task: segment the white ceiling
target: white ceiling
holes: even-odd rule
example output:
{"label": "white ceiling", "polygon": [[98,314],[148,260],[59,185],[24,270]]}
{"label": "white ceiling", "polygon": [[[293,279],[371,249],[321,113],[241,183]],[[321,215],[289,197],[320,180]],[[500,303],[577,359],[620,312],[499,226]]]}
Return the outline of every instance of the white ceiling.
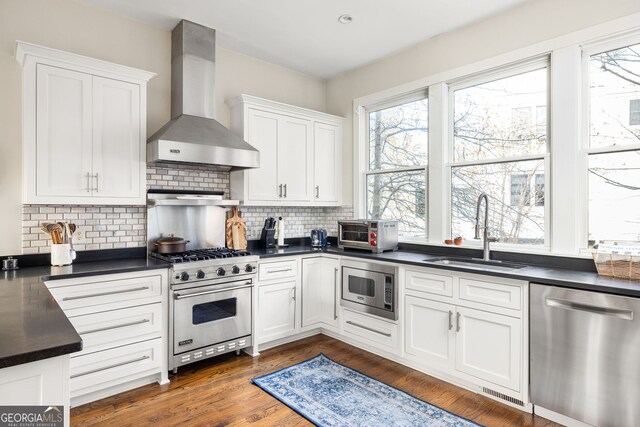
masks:
{"label": "white ceiling", "polygon": [[[455,29],[521,3],[528,0],[291,0],[83,0],[90,4],[170,30],[183,18],[216,29],[218,44],[224,47],[321,78],[328,78],[379,59],[439,34]],[[338,23],[337,18],[343,14],[353,15],[353,23],[346,25]]]}

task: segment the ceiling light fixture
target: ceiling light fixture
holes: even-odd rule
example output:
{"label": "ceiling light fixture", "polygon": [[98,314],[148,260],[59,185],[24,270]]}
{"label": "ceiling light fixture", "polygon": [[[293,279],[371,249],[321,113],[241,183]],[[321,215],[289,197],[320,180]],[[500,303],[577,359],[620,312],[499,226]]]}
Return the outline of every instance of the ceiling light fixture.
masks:
{"label": "ceiling light fixture", "polygon": [[349,24],[353,21],[353,17],[351,15],[347,14],[342,14],[344,15],[339,16],[338,21],[339,23],[344,24]]}

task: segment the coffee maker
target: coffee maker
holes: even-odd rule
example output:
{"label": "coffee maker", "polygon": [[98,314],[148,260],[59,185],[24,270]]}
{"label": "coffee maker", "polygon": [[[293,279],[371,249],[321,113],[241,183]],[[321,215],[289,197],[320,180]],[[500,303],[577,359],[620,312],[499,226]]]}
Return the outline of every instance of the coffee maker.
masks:
{"label": "coffee maker", "polygon": [[327,233],[326,229],[312,229],[310,233],[311,242],[311,246],[314,247],[326,247],[327,243]]}

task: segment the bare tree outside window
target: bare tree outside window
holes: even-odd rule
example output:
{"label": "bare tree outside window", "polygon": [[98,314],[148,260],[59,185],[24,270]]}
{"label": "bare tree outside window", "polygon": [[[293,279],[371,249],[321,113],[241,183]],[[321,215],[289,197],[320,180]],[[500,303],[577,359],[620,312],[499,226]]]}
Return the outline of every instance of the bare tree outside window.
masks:
{"label": "bare tree outside window", "polygon": [[399,221],[399,235],[403,237],[426,238],[426,206],[427,190],[426,171],[428,155],[428,99],[416,101],[369,113],[369,166],[366,172],[367,202],[367,214],[369,218],[393,219]]}
{"label": "bare tree outside window", "polygon": [[[490,199],[490,234],[505,243],[541,245],[545,243],[544,168],[544,157],[548,151],[546,109],[548,94],[547,67],[476,85],[454,90],[453,157],[451,191],[451,228],[452,234],[470,238],[474,232],[476,199],[480,193],[487,193]],[[531,200],[534,193],[537,200]]]}
{"label": "bare tree outside window", "polygon": [[640,143],[640,121],[634,120],[640,112],[635,107],[640,97],[640,43],[591,55],[589,63],[589,144],[590,148],[588,164],[589,206],[589,247],[599,240],[640,240],[640,151],[637,147]]}

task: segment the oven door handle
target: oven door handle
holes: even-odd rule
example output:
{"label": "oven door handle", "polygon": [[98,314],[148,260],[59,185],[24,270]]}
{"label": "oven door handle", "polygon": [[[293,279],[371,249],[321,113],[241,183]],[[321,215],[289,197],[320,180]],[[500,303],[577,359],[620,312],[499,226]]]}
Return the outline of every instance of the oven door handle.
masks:
{"label": "oven door handle", "polygon": [[186,298],[198,296],[211,294],[226,291],[231,291],[245,288],[253,286],[251,281],[246,281],[241,285],[228,288],[218,288],[206,291],[192,293],[182,294],[175,292],[173,293],[174,299],[178,300]]}

